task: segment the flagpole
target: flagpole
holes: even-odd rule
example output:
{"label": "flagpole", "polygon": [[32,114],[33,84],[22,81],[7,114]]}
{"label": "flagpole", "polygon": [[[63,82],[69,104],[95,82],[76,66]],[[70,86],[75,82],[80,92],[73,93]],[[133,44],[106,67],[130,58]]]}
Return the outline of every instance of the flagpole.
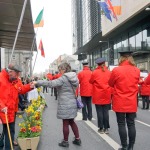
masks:
{"label": "flagpole", "polygon": [[38,52],[37,50],[36,56],[33,67],[32,72],[33,73],[36,61],[38,53]]}
{"label": "flagpole", "polygon": [[[37,31],[38,33],[38,27],[37,29],[32,43],[31,50],[30,64],[30,77],[31,77],[33,73],[32,69],[33,71],[32,66],[32,52],[34,49],[36,41]],[[38,49],[37,52],[38,54]]]}
{"label": "flagpole", "polygon": [[9,63],[11,62],[14,51],[18,37],[18,33],[19,34],[22,23],[23,18],[25,11],[26,6],[27,4],[27,0],[24,0],[24,4],[22,10],[21,16],[19,22],[16,35],[15,38],[15,40],[13,46],[11,55]]}

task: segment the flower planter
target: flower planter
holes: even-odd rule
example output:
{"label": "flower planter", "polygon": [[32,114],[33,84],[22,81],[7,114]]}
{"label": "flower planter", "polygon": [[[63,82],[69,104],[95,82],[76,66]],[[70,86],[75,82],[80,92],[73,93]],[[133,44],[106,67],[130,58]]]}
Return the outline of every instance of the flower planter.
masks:
{"label": "flower planter", "polygon": [[39,139],[41,138],[37,137],[34,137],[30,138],[18,138],[18,143],[21,149],[22,150],[28,150],[26,149],[36,150],[39,142]]}

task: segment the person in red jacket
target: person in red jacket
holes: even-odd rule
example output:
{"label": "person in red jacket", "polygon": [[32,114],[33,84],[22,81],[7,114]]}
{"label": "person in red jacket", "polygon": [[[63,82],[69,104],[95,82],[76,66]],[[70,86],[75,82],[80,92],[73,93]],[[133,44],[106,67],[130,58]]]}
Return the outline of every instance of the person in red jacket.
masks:
{"label": "person in red jacket", "polygon": [[[5,144],[5,149],[3,150],[10,150],[10,143],[7,128],[5,114],[7,114],[9,127],[12,140],[13,142],[14,140],[14,134],[15,126],[14,128],[15,120],[15,116],[16,108],[18,104],[17,100],[19,92],[21,94],[22,94],[26,93],[34,87],[34,84],[30,84],[24,85],[20,83],[20,80],[18,83],[18,78],[21,71],[21,68],[16,64],[10,64],[8,67],[8,68],[2,70],[2,71],[0,74],[0,91],[4,91],[2,92],[0,92],[0,118],[2,122],[3,126],[3,135],[0,140],[0,150]],[[5,142],[3,142],[4,140],[4,136],[5,138]]]}
{"label": "person in red jacket", "polygon": [[98,122],[98,128],[99,126],[98,133],[99,131],[102,135],[105,131],[106,134],[108,134],[108,128],[110,128],[109,123],[109,108],[111,100],[111,88],[108,84],[108,81],[110,77],[111,72],[109,71],[105,65],[105,58],[98,58],[96,61],[96,62],[98,65],[98,67],[94,70],[90,80],[90,82],[93,86],[92,101],[93,104],[95,104],[97,114]]}
{"label": "person in red jacket", "polygon": [[[141,90],[139,91],[142,98],[142,105],[143,105],[142,109],[148,109],[149,109],[149,103],[150,89],[150,85],[147,85],[144,81],[144,77],[140,77],[140,83],[139,81],[140,87],[139,89]],[[145,104],[146,104],[146,108],[145,108]],[[144,72],[143,69],[142,72]]]}
{"label": "person in red jacket", "polygon": [[[113,69],[109,80],[109,85],[114,88],[112,99],[112,108],[116,113],[117,120],[119,133],[122,147],[121,150],[133,150],[133,148],[135,141],[136,135],[135,122],[135,118],[137,110],[137,101],[138,85],[140,77],[140,71],[135,65],[134,60],[130,51],[129,52],[125,51],[127,52],[120,52],[121,57],[120,58],[119,62],[119,66]],[[128,130],[129,144],[127,144],[127,139],[126,122],[127,124]]]}
{"label": "person in red jacket", "polygon": [[83,116],[82,120],[92,120],[92,106],[91,102],[92,90],[92,84],[89,83],[90,77],[91,79],[92,72],[89,67],[88,64],[88,62],[84,62],[82,63],[83,65],[83,69],[82,71],[78,73],[78,77],[80,86],[80,94],[82,101],[84,105],[84,107],[82,109],[82,118]]}
{"label": "person in red jacket", "polygon": [[149,73],[147,78],[146,78],[144,82],[148,85],[150,85],[150,73]]}

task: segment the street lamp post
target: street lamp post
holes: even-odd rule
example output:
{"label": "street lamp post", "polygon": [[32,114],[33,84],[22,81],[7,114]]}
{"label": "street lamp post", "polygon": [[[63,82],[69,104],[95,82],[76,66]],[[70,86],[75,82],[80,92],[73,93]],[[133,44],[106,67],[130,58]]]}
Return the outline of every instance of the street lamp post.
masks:
{"label": "street lamp post", "polygon": [[110,45],[109,44],[109,40],[107,41],[99,41],[99,43],[107,43],[108,48],[108,50]]}
{"label": "street lamp post", "polygon": [[107,43],[107,45],[109,52],[109,65],[113,65],[114,63],[114,53],[113,49],[110,48],[110,45],[109,40],[107,41],[99,41],[99,43],[104,43],[102,42]]}

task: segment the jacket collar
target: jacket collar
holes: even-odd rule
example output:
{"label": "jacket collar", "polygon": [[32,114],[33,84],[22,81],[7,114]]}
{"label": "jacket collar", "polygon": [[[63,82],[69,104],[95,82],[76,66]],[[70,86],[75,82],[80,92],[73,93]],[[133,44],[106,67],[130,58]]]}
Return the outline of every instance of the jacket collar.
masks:
{"label": "jacket collar", "polygon": [[122,62],[119,66],[131,65],[127,59],[126,61]]}
{"label": "jacket collar", "polygon": [[84,65],[83,70],[89,70],[91,69],[87,66],[85,66]]}

